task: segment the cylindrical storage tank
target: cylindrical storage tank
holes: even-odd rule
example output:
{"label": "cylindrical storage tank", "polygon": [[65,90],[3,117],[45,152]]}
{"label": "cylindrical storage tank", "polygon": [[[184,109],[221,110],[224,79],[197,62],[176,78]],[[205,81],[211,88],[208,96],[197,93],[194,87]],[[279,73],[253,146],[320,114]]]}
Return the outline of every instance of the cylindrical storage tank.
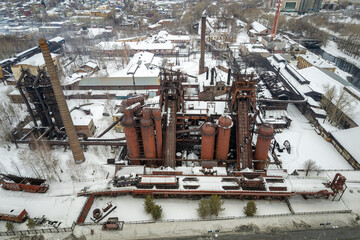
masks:
{"label": "cylindrical storage tank", "polygon": [[[136,131],[135,122],[134,118],[130,110],[126,109],[124,111],[124,116],[121,123],[124,129],[127,145],[128,154],[129,158],[139,158],[140,156],[140,146],[137,133]],[[139,162],[134,160],[133,164],[139,164]]]}
{"label": "cylindrical storage tank", "polygon": [[228,155],[229,149],[230,140],[231,128],[233,124],[231,117],[227,115],[222,115],[218,120],[218,129],[216,147],[216,152],[215,159],[217,159],[226,160]]}
{"label": "cylindrical storage tank", "polygon": [[202,134],[201,149],[201,159],[213,159],[214,155],[214,151],[215,139],[216,129],[214,124],[210,122],[206,122],[202,127],[201,130]]}
{"label": "cylindrical storage tank", "polygon": [[257,141],[254,156],[254,166],[255,170],[264,170],[266,164],[266,160],[268,155],[269,148],[274,135],[274,130],[272,126],[268,124],[264,124],[260,126],[258,133]]}
{"label": "cylindrical storage tank", "polygon": [[162,115],[160,109],[153,109],[152,112],[153,117],[155,121],[156,139],[156,148],[157,156],[158,158],[162,158],[162,144],[163,146],[162,139],[162,128],[161,123]]}
{"label": "cylindrical storage tank", "polygon": [[151,110],[147,108],[143,108],[143,116],[141,120],[140,121],[143,144],[145,158],[156,158],[155,135],[154,134],[154,124],[152,119],[151,118]]}

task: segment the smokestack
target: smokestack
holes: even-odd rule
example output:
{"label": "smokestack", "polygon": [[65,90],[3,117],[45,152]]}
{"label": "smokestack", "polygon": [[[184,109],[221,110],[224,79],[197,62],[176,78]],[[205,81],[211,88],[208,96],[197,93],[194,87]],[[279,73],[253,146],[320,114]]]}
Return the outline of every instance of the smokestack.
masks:
{"label": "smokestack", "polygon": [[214,85],[214,76],[215,68],[212,68],[211,71],[211,80],[210,85]]}
{"label": "smokestack", "polygon": [[54,93],[59,109],[60,113],[65,129],[69,142],[70,147],[75,161],[75,163],[82,163],[86,160],[82,150],[80,143],[78,139],[74,124],[73,124],[71,116],[65,100],[65,99],[59,80],[58,76],[55,69],[49,49],[47,43],[46,39],[42,38],[38,40],[38,42],[43,55]]}
{"label": "smokestack", "polygon": [[228,87],[230,85],[231,71],[231,69],[228,69],[227,83]]}
{"label": "smokestack", "polygon": [[205,73],[204,72],[204,64],[205,46],[205,42],[206,24],[206,17],[204,16],[202,17],[201,26],[201,52],[199,66],[199,74]]}

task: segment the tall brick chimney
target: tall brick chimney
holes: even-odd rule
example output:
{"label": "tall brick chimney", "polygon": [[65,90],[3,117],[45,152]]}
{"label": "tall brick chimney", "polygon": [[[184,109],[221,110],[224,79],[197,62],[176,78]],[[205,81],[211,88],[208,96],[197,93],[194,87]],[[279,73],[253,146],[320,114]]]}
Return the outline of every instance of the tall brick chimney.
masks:
{"label": "tall brick chimney", "polygon": [[78,139],[76,131],[63,93],[57,73],[50,53],[46,39],[42,38],[38,40],[40,46],[49,76],[56,100],[65,129],[75,162],[76,163],[82,163],[86,160],[82,150],[80,143]]}
{"label": "tall brick chimney", "polygon": [[201,49],[199,65],[199,74],[200,74],[204,73],[204,69],[205,65],[204,66],[205,56],[205,43],[206,25],[206,18],[207,17],[203,16],[201,22]]}

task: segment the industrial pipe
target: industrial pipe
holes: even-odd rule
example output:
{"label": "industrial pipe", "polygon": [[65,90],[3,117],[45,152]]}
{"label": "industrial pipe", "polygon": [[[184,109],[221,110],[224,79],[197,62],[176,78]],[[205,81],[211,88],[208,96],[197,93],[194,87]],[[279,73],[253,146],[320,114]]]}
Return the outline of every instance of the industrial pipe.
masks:
{"label": "industrial pipe", "polygon": [[231,128],[233,124],[231,117],[227,115],[222,115],[218,120],[218,129],[216,147],[216,154],[215,158],[217,159],[226,160],[228,156],[230,140]]}
{"label": "industrial pipe", "polygon": [[214,85],[214,78],[215,68],[212,68],[211,71],[211,80],[210,85]]}
{"label": "industrial pipe", "polygon": [[152,111],[152,115],[155,121],[156,139],[157,156],[158,158],[162,158],[163,149],[162,144],[163,146],[162,139],[162,124],[161,126],[162,115],[160,109],[153,109]]}
{"label": "industrial pipe", "polygon": [[231,73],[231,69],[228,69],[227,83],[228,86],[230,86]]}
{"label": "industrial pipe", "polygon": [[117,124],[122,121],[123,116],[120,117],[120,118],[115,121],[108,127],[99,135],[98,134],[98,138],[100,138],[104,135]]}
{"label": "industrial pipe", "polygon": [[65,129],[69,142],[70,147],[75,161],[75,163],[82,163],[85,161],[85,157],[78,139],[75,128],[65,99],[64,94],[61,87],[50,52],[48,47],[46,39],[42,38],[38,40],[46,66],[54,93],[59,109],[60,113]]}

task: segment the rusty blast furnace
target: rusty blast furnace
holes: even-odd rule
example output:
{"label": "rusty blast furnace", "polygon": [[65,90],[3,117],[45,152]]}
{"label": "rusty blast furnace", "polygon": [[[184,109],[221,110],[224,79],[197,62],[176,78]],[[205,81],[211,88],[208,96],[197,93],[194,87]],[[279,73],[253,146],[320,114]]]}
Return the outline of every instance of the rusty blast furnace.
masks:
{"label": "rusty blast furnace", "polygon": [[[120,189],[111,192],[111,194],[121,194],[125,192],[140,196],[153,195],[165,197],[194,196],[209,196],[215,194],[223,196],[241,198],[284,198],[300,194],[308,198],[328,198],[333,195],[333,200],[339,200],[346,188],[345,179],[341,174],[337,175],[331,183],[320,179],[315,180],[292,177],[287,179],[288,174],[286,170],[268,168],[269,158],[268,154],[275,131],[271,125],[263,124],[256,125],[255,79],[253,75],[249,75],[228,71],[233,76],[232,85],[227,95],[209,102],[205,102],[207,109],[200,110],[195,107],[203,104],[200,100],[186,94],[189,86],[186,76],[181,73],[163,69],[161,76],[161,83],[159,101],[151,104],[145,104],[143,97],[128,98],[122,121],[127,141],[127,159],[131,165],[145,165],[150,168],[144,168],[144,173],[132,178],[123,177],[114,179],[114,185]],[[131,190],[120,188],[130,185],[134,186]],[[214,110],[217,104],[221,106],[219,112]]]}
{"label": "rusty blast furnace", "polygon": [[[193,165],[208,168],[219,167],[231,167],[237,170],[248,168],[262,171],[267,167],[268,153],[273,135],[273,128],[269,124],[258,127],[258,137],[256,147],[252,142],[253,135],[257,128],[255,122],[256,113],[255,86],[256,82],[251,75],[243,75],[239,73],[233,73],[233,82],[230,90],[226,98],[219,100],[212,100],[213,104],[226,104],[222,113],[215,113],[210,110],[203,112],[191,109],[192,100],[185,96],[187,77],[179,72],[162,70],[161,77],[160,97],[158,103],[145,105],[143,96],[128,99],[122,120],[126,139],[128,152],[127,157],[131,164],[139,165],[172,167]],[[198,160],[189,156],[198,156]],[[229,78],[232,71],[229,71]]]}

